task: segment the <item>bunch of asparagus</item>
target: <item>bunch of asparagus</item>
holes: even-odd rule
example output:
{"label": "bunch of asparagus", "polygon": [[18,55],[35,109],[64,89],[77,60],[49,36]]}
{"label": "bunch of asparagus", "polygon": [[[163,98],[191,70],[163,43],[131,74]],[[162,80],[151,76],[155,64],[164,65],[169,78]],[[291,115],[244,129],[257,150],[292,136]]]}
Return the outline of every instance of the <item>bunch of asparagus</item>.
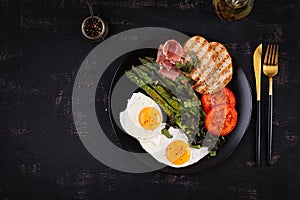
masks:
{"label": "bunch of asparagus", "polygon": [[[154,59],[149,57],[145,58],[140,58],[141,65],[136,67],[132,66],[132,70],[125,72],[126,76],[134,83],[139,87],[145,91],[157,104],[159,104],[164,111],[168,116],[170,120],[170,125],[176,125],[185,132],[188,137],[190,144],[193,144],[195,139],[195,135],[199,134],[200,130],[204,124],[205,114],[201,106],[201,103],[192,88],[188,82],[189,78],[185,76],[178,76],[174,82],[158,73],[159,65],[155,63]],[[172,137],[165,128],[162,132],[164,134],[168,137]]]}

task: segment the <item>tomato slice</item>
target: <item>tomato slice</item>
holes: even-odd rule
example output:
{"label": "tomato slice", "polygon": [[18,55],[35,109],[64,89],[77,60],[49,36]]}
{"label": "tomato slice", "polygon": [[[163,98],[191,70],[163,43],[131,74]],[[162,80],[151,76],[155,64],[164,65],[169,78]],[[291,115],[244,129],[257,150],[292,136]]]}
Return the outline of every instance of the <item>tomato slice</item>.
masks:
{"label": "tomato slice", "polygon": [[208,131],[210,133],[217,136],[224,136],[228,134],[236,127],[238,114],[236,110],[233,106],[229,104],[224,104],[226,105],[221,105],[213,107],[209,112],[206,117],[205,124],[206,128]]}
{"label": "tomato slice", "polygon": [[222,89],[215,93],[209,94],[203,94],[201,98],[201,102],[205,113],[208,113],[212,108],[212,107],[225,104],[231,104],[234,108],[236,104],[236,100],[235,97],[233,93],[229,88],[226,87]]}

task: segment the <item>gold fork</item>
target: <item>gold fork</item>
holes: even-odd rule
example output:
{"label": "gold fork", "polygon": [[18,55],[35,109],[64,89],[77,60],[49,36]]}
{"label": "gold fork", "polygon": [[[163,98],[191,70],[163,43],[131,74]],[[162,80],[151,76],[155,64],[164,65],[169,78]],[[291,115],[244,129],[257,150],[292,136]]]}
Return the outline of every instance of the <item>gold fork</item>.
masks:
{"label": "gold fork", "polygon": [[272,121],[273,101],[273,78],[278,72],[278,52],[279,46],[277,45],[268,45],[267,48],[264,60],[263,67],[263,73],[267,76],[269,77],[269,99],[268,118],[268,137],[267,156],[267,165],[271,165],[272,145]]}

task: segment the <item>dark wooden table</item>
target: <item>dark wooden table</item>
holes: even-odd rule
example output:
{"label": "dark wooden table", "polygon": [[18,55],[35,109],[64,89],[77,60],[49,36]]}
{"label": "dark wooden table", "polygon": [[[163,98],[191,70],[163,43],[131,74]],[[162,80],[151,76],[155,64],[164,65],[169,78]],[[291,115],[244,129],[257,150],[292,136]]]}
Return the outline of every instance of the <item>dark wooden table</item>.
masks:
{"label": "dark wooden table", "polygon": [[[75,128],[72,116],[72,88],[78,70],[83,60],[97,44],[91,44],[81,37],[80,26],[83,19],[89,15],[85,1],[71,0],[32,0],[20,1],[0,0],[0,161],[0,199],[217,199],[299,199],[300,191],[299,94],[300,70],[299,13],[300,5],[298,0],[275,0],[255,1],[255,8],[248,17],[240,21],[229,23],[218,19],[214,13],[209,0],[163,1],[146,0],[140,1],[129,0],[117,1],[94,1],[94,11],[108,21],[110,29],[110,36],[132,28],[151,26],[168,28],[191,34],[200,34],[211,40],[217,40],[225,44],[229,51],[240,63],[251,85],[253,97],[253,109],[251,122],[238,148],[226,161],[216,166],[193,175],[175,175],[156,172],[141,174],[131,174],[116,171],[102,164],[92,157],[82,144]],[[263,145],[263,162],[261,167],[254,166],[255,144],[255,118],[256,114],[254,74],[252,64],[252,54],[256,46],[262,42],[275,42],[280,44],[279,72],[274,81],[274,142],[273,165],[269,167],[265,166],[265,145]],[[263,139],[262,144],[266,144],[267,104],[267,78],[263,76],[262,85],[262,123]]]}

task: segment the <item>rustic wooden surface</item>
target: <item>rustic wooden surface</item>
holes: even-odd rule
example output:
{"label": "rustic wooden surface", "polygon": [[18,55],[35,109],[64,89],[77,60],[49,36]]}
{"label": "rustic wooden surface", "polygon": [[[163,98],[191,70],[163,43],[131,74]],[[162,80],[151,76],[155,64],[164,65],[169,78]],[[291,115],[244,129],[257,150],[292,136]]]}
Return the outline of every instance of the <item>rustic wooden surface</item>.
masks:
{"label": "rustic wooden surface", "polygon": [[[275,42],[280,44],[280,68],[274,84],[274,141],[273,166],[266,167],[264,161],[261,167],[254,166],[255,138],[255,125],[256,107],[253,103],[252,120],[242,141],[232,156],[220,165],[193,175],[174,175],[155,172],[144,174],[131,174],[115,171],[101,164],[86,151],[79,138],[74,126],[71,109],[71,97],[73,84],[77,72],[84,58],[95,46],[84,40],[80,34],[80,23],[89,14],[84,0],[26,0],[22,1],[0,0],[0,175],[0,199],[155,199],[299,199],[300,187],[299,98],[300,67],[299,16],[300,3],[296,0],[283,1],[275,0],[255,1],[255,7],[250,16],[241,21],[230,23],[219,20],[213,12],[210,0],[184,0],[180,1],[152,0],[94,1],[94,11],[109,21],[110,36],[135,27],[154,26],[170,28],[186,33],[196,33],[204,36],[210,40],[217,40],[225,44],[231,53],[241,65],[251,85],[254,99],[255,95],[252,62],[252,52],[260,42]],[[263,76],[263,134],[266,134],[267,92],[267,79]],[[264,136],[262,143],[266,144]]]}

